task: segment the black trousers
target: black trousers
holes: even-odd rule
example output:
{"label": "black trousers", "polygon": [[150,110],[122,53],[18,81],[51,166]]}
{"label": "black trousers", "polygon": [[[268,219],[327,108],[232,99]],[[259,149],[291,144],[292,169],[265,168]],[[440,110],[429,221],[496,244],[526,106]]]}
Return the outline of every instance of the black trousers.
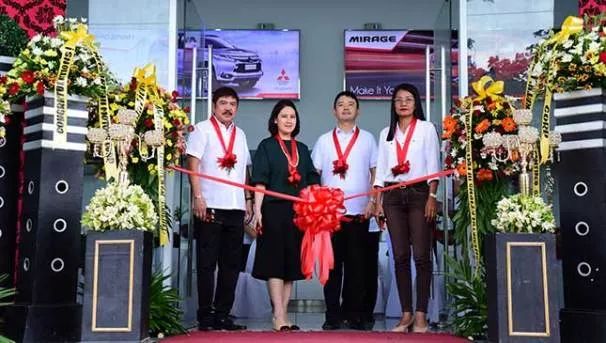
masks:
{"label": "black trousers", "polygon": [[323,289],[326,306],[326,321],[335,323],[345,319],[356,321],[362,320],[364,315],[365,273],[365,242],[368,232],[369,220],[354,220],[350,222],[341,222],[341,230],[335,233],[331,239],[332,243],[335,264],[329,275],[329,279]]}
{"label": "black trousers", "polygon": [[363,251],[365,256],[364,261],[364,291],[365,289],[363,300],[363,318],[365,321],[369,321],[373,319],[374,309],[376,305],[378,286],[378,261],[379,245],[381,234],[381,232],[367,232]]}
{"label": "black trousers", "polygon": [[[196,218],[195,223],[195,233],[197,241],[197,254],[196,258],[197,270],[198,305],[198,322],[204,322],[211,320],[214,316],[219,318],[227,316],[231,310],[234,300],[234,295],[240,269],[243,234],[244,211],[236,210],[215,210],[214,221],[210,222],[204,222]],[[217,282],[215,291],[215,271],[218,264]]]}

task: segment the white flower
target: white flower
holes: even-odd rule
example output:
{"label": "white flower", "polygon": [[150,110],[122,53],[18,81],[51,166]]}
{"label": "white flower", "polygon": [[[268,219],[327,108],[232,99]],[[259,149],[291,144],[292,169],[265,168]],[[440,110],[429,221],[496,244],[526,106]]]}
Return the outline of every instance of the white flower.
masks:
{"label": "white flower", "polygon": [[62,46],[63,45],[63,41],[59,38],[52,38],[50,41],[50,46],[53,48],[57,48]]}
{"label": "white flower", "polygon": [[563,48],[567,49],[571,47],[572,46],[574,42],[572,40],[568,40],[562,44]]}
{"label": "white flower", "polygon": [[86,79],[82,77],[78,77],[75,82],[75,84],[82,87],[86,87],[87,85],[87,79]]}
{"label": "white flower", "polygon": [[44,52],[43,50],[37,47],[36,47],[32,50],[32,54],[36,56],[41,56]]}
{"label": "white flower", "polygon": [[567,63],[571,62],[573,58],[573,56],[569,54],[564,54],[562,58],[562,62]]}

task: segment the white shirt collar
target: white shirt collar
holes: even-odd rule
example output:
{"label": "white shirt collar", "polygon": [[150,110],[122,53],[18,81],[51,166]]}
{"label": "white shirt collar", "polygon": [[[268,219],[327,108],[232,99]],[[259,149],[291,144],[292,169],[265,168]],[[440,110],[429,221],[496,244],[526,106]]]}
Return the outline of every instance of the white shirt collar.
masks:
{"label": "white shirt collar", "polygon": [[351,131],[347,132],[346,132],[340,128],[341,127],[336,126],[336,132],[337,134],[341,134],[346,135],[353,134],[357,128],[357,124],[353,126]]}

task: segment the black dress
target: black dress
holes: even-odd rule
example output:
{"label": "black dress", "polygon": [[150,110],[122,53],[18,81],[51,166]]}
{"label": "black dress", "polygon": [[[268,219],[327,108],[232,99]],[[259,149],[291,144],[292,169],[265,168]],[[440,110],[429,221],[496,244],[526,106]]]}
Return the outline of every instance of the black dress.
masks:
{"label": "black dress", "polygon": [[[301,272],[300,250],[303,234],[293,223],[293,202],[265,195],[261,209],[263,232],[258,238],[252,275],[258,279],[266,280],[270,278],[276,278],[288,281],[301,280],[305,278]],[[320,179],[313,165],[308,147],[301,142],[297,142],[299,157],[298,170],[301,176],[300,184],[295,188],[288,181],[288,162],[277,141],[273,136],[261,141],[253,158],[253,168],[251,181],[253,185],[260,184],[265,185],[267,190],[298,196],[301,189],[313,184],[318,184]],[[286,139],[285,144],[290,154],[290,141]]]}

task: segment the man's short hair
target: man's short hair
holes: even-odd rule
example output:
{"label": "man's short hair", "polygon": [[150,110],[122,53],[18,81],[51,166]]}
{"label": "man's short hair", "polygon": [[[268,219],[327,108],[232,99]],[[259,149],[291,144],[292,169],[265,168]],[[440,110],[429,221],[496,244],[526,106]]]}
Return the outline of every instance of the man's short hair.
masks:
{"label": "man's short hair", "polygon": [[239,98],[237,93],[233,88],[227,87],[220,87],[213,92],[212,99],[212,104],[216,104],[217,100],[222,97],[232,97],[236,99],[236,103],[239,104]]}
{"label": "man's short hair", "polygon": [[333,109],[336,109],[336,106],[339,99],[344,96],[347,97],[354,99],[356,103],[356,108],[359,109],[359,101],[356,95],[351,91],[347,90],[339,92],[336,96],[335,96],[333,104]]}

